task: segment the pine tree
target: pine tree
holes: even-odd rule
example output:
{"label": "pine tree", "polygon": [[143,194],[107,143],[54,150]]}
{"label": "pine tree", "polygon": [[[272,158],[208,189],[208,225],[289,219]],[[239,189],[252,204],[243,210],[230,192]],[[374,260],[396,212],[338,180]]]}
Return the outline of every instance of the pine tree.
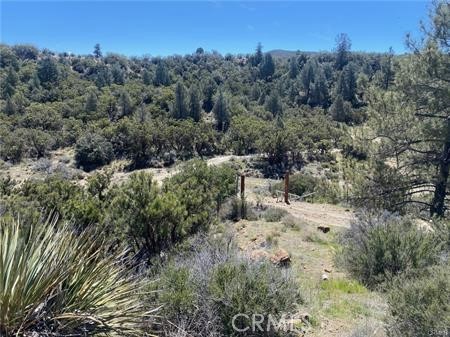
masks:
{"label": "pine tree", "polygon": [[198,89],[194,86],[193,85],[190,89],[189,94],[189,115],[195,122],[199,122],[201,117],[201,107]]}
{"label": "pine tree", "polygon": [[[385,151],[378,151],[378,160],[384,162],[392,158],[396,159],[396,169],[405,180],[401,186],[405,199],[395,204],[398,209],[410,204],[428,208],[431,216],[444,217],[449,207],[448,196],[448,180],[450,173],[450,100],[449,89],[450,67],[449,48],[450,32],[448,25],[448,2],[435,2],[430,28],[424,29],[425,37],[423,43],[408,40],[407,42],[413,53],[406,56],[396,77],[395,88],[385,91],[374,89],[369,107],[373,129],[381,141],[380,147]],[[392,194],[393,189],[390,185],[381,195]]]}
{"label": "pine tree", "polygon": [[186,99],[186,90],[184,86],[181,82],[178,82],[175,89],[175,101],[173,107],[172,114],[173,118],[178,119],[186,119],[188,116],[188,109]]}
{"label": "pine tree", "polygon": [[327,107],[329,103],[328,100],[328,89],[325,75],[323,70],[320,66],[316,71],[314,82],[311,88],[310,96],[307,103],[311,106],[316,106],[321,105],[319,106]]}
{"label": "pine tree", "polygon": [[272,93],[267,100],[266,105],[267,110],[271,112],[273,116],[274,117],[281,116],[283,111],[282,108],[281,100],[278,94],[274,91]]}
{"label": "pine tree", "polygon": [[306,63],[302,70],[300,78],[305,93],[306,101],[309,99],[312,83],[314,82],[315,78],[315,71],[317,67],[317,61],[313,59],[309,59]]}
{"label": "pine tree", "polygon": [[12,96],[15,92],[15,88],[17,84],[18,79],[17,75],[15,71],[12,67],[9,67],[7,72],[7,76],[2,84],[3,90],[3,97]]}
{"label": "pine tree", "polygon": [[350,115],[351,111],[351,108],[349,103],[344,101],[342,95],[338,94],[330,108],[330,112],[334,120],[338,121],[339,122],[349,122],[351,117]]}
{"label": "pine tree", "polygon": [[109,86],[112,82],[112,77],[111,72],[107,66],[105,65],[100,65],[97,69],[97,73],[95,79],[96,87],[101,88],[105,86]]}
{"label": "pine tree", "polygon": [[290,59],[289,64],[289,78],[291,79],[295,79],[297,76],[299,72],[298,67],[297,59],[294,57]]}
{"label": "pine tree", "polygon": [[160,60],[157,66],[155,74],[154,82],[155,86],[162,86],[160,85],[166,86],[170,84],[170,79],[168,71],[163,60]]}
{"label": "pine tree", "polygon": [[95,57],[96,58],[101,58],[102,56],[101,48],[99,43],[97,43],[96,45],[95,43],[93,54]]}
{"label": "pine tree", "polygon": [[143,83],[146,85],[148,85],[152,84],[152,80],[150,72],[146,69],[143,72]]}
{"label": "pine tree", "polygon": [[255,53],[252,59],[252,64],[253,66],[257,66],[260,65],[263,60],[262,44],[259,42],[257,45]]}
{"label": "pine tree", "polygon": [[85,106],[85,110],[88,112],[96,112],[97,110],[97,105],[98,101],[97,96],[94,91],[90,91],[87,97]]}
{"label": "pine tree", "polygon": [[120,93],[119,100],[119,105],[121,116],[127,116],[131,114],[132,112],[132,105],[130,97],[128,93],[129,92],[123,91]]}
{"label": "pine tree", "polygon": [[125,83],[125,76],[124,72],[121,67],[118,63],[116,63],[112,66],[111,71],[111,73],[113,81],[115,84],[122,85]]}
{"label": "pine tree", "polygon": [[55,83],[58,79],[59,73],[56,62],[51,58],[47,57],[38,62],[38,67],[37,72],[39,79],[42,84],[51,83]]}
{"label": "pine tree", "polygon": [[228,129],[230,118],[228,108],[228,104],[222,90],[220,90],[219,93],[218,97],[213,109],[213,112],[215,116],[217,124],[217,129],[224,132]]}
{"label": "pine tree", "polygon": [[335,48],[336,55],[336,59],[335,66],[337,70],[342,70],[347,63],[349,62],[349,58],[351,46],[351,42],[347,34],[343,33],[340,33],[336,38],[336,50]]}
{"label": "pine tree", "polygon": [[275,64],[273,60],[272,56],[269,52],[264,55],[264,59],[261,65],[260,73],[262,78],[267,80],[268,79],[274,74],[275,70]]}
{"label": "pine tree", "polygon": [[17,108],[13,101],[9,95],[7,95],[6,98],[5,110],[4,110],[7,115],[13,115],[17,112]]}
{"label": "pine tree", "polygon": [[353,63],[350,63],[345,66],[343,70],[339,75],[337,84],[336,89],[336,93],[342,96],[344,100],[351,102],[355,102],[355,97],[357,86],[355,69]]}
{"label": "pine tree", "polygon": [[204,87],[203,91],[204,93],[203,108],[207,113],[211,112],[214,106],[214,97],[216,90],[217,86],[214,80],[213,79],[209,79]]}

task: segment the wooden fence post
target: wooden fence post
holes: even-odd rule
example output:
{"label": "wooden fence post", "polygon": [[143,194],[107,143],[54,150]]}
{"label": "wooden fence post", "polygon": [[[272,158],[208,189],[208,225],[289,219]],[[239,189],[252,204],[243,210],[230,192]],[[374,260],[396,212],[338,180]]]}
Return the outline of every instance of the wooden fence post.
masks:
{"label": "wooden fence post", "polygon": [[244,199],[245,195],[245,175],[242,174],[240,177],[240,189],[241,199]]}
{"label": "wooden fence post", "polygon": [[286,171],[285,173],[285,177],[284,182],[285,180],[284,196],[285,202],[286,204],[290,204],[289,199],[289,171]]}

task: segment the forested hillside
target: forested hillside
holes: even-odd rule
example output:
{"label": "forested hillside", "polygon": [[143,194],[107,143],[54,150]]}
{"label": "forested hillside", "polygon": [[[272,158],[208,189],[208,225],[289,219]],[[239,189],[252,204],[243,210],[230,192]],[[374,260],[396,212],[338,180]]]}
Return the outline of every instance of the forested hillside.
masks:
{"label": "forested hillside", "polygon": [[[385,330],[388,336],[447,336],[449,331],[449,204],[448,177],[450,173],[450,4],[437,1],[419,39],[407,36],[408,53],[397,54],[387,46],[385,53],[353,52],[349,35],[338,34],[334,50],[327,52],[265,52],[260,42],[252,55],[232,55],[206,51],[200,47],[190,55],[128,57],[114,53],[103,53],[101,44],[95,44],[91,55],[59,53],[29,45],[0,45],[0,336],[90,336],[105,332],[112,335],[149,336],[152,332],[163,336],[292,336],[272,329],[258,335],[236,331],[230,320],[239,313],[294,314],[304,310],[313,312],[296,320],[297,328],[306,336],[370,336]],[[288,190],[292,204],[276,206],[285,175],[291,175]],[[383,329],[354,329],[364,318],[382,322]],[[247,178],[247,188],[238,186],[239,176]]]}

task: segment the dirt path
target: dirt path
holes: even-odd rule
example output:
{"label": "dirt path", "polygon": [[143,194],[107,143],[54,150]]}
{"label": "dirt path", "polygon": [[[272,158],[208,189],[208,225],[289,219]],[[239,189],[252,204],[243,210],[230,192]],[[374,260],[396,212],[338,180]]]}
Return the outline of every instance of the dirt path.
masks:
{"label": "dirt path", "polygon": [[[112,182],[116,183],[120,183],[127,179],[130,174],[137,172],[142,172],[151,173],[156,181],[161,184],[163,180],[172,176],[178,172],[180,168],[180,164],[177,164],[171,167],[159,168],[149,168],[137,170],[130,172],[115,172],[112,178]],[[252,155],[243,156],[229,155],[221,155],[206,160],[207,165],[219,165],[235,160],[241,160],[248,159],[252,157]]]}
{"label": "dirt path", "polygon": [[277,202],[277,199],[272,197],[263,191],[268,189],[269,184],[273,184],[277,181],[268,179],[250,177],[246,179],[248,188],[247,199],[254,202],[259,201],[266,205],[283,209],[296,218],[317,226],[332,226],[348,228],[355,214],[349,209],[340,206],[328,204],[309,203],[302,201],[293,201],[288,205],[283,202]]}

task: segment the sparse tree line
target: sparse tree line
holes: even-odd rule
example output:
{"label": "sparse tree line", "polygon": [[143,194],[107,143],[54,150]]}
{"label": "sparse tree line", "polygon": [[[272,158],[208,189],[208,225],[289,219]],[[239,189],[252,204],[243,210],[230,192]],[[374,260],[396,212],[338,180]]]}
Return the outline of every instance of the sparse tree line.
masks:
{"label": "sparse tree line", "polygon": [[[336,53],[307,54],[299,52],[289,58],[275,58],[269,53],[263,53],[261,43],[253,55],[222,56],[216,53],[206,53],[200,48],[191,55],[160,58],[130,58],[110,53],[104,55],[98,43],[95,47],[92,55],[82,56],[54,53],[27,45],[1,46],[0,78],[2,83],[0,100],[2,124],[0,131],[0,155],[3,160],[17,162],[26,157],[38,158],[48,156],[50,151],[62,147],[73,146],[91,151],[97,142],[99,149],[92,157],[79,153],[79,166],[88,169],[106,164],[113,158],[128,157],[130,152],[135,152],[131,167],[143,167],[160,163],[170,164],[172,160],[213,155],[227,151],[248,152],[255,151],[267,153],[273,163],[286,155],[251,144],[248,149],[239,148],[238,143],[247,144],[253,130],[239,130],[245,118],[260,125],[265,124],[269,132],[281,123],[276,119],[284,120],[290,116],[306,116],[318,119],[332,125],[334,121],[355,124],[365,121],[367,101],[363,94],[369,84],[381,86],[384,78],[393,76],[396,59],[392,54],[372,54],[352,53],[350,40],[345,34],[337,38]],[[124,137],[129,144],[117,144],[116,138]],[[264,139],[254,143],[266,144],[272,140]],[[187,135],[194,128],[194,135]],[[122,131],[130,133],[125,137]]]}

